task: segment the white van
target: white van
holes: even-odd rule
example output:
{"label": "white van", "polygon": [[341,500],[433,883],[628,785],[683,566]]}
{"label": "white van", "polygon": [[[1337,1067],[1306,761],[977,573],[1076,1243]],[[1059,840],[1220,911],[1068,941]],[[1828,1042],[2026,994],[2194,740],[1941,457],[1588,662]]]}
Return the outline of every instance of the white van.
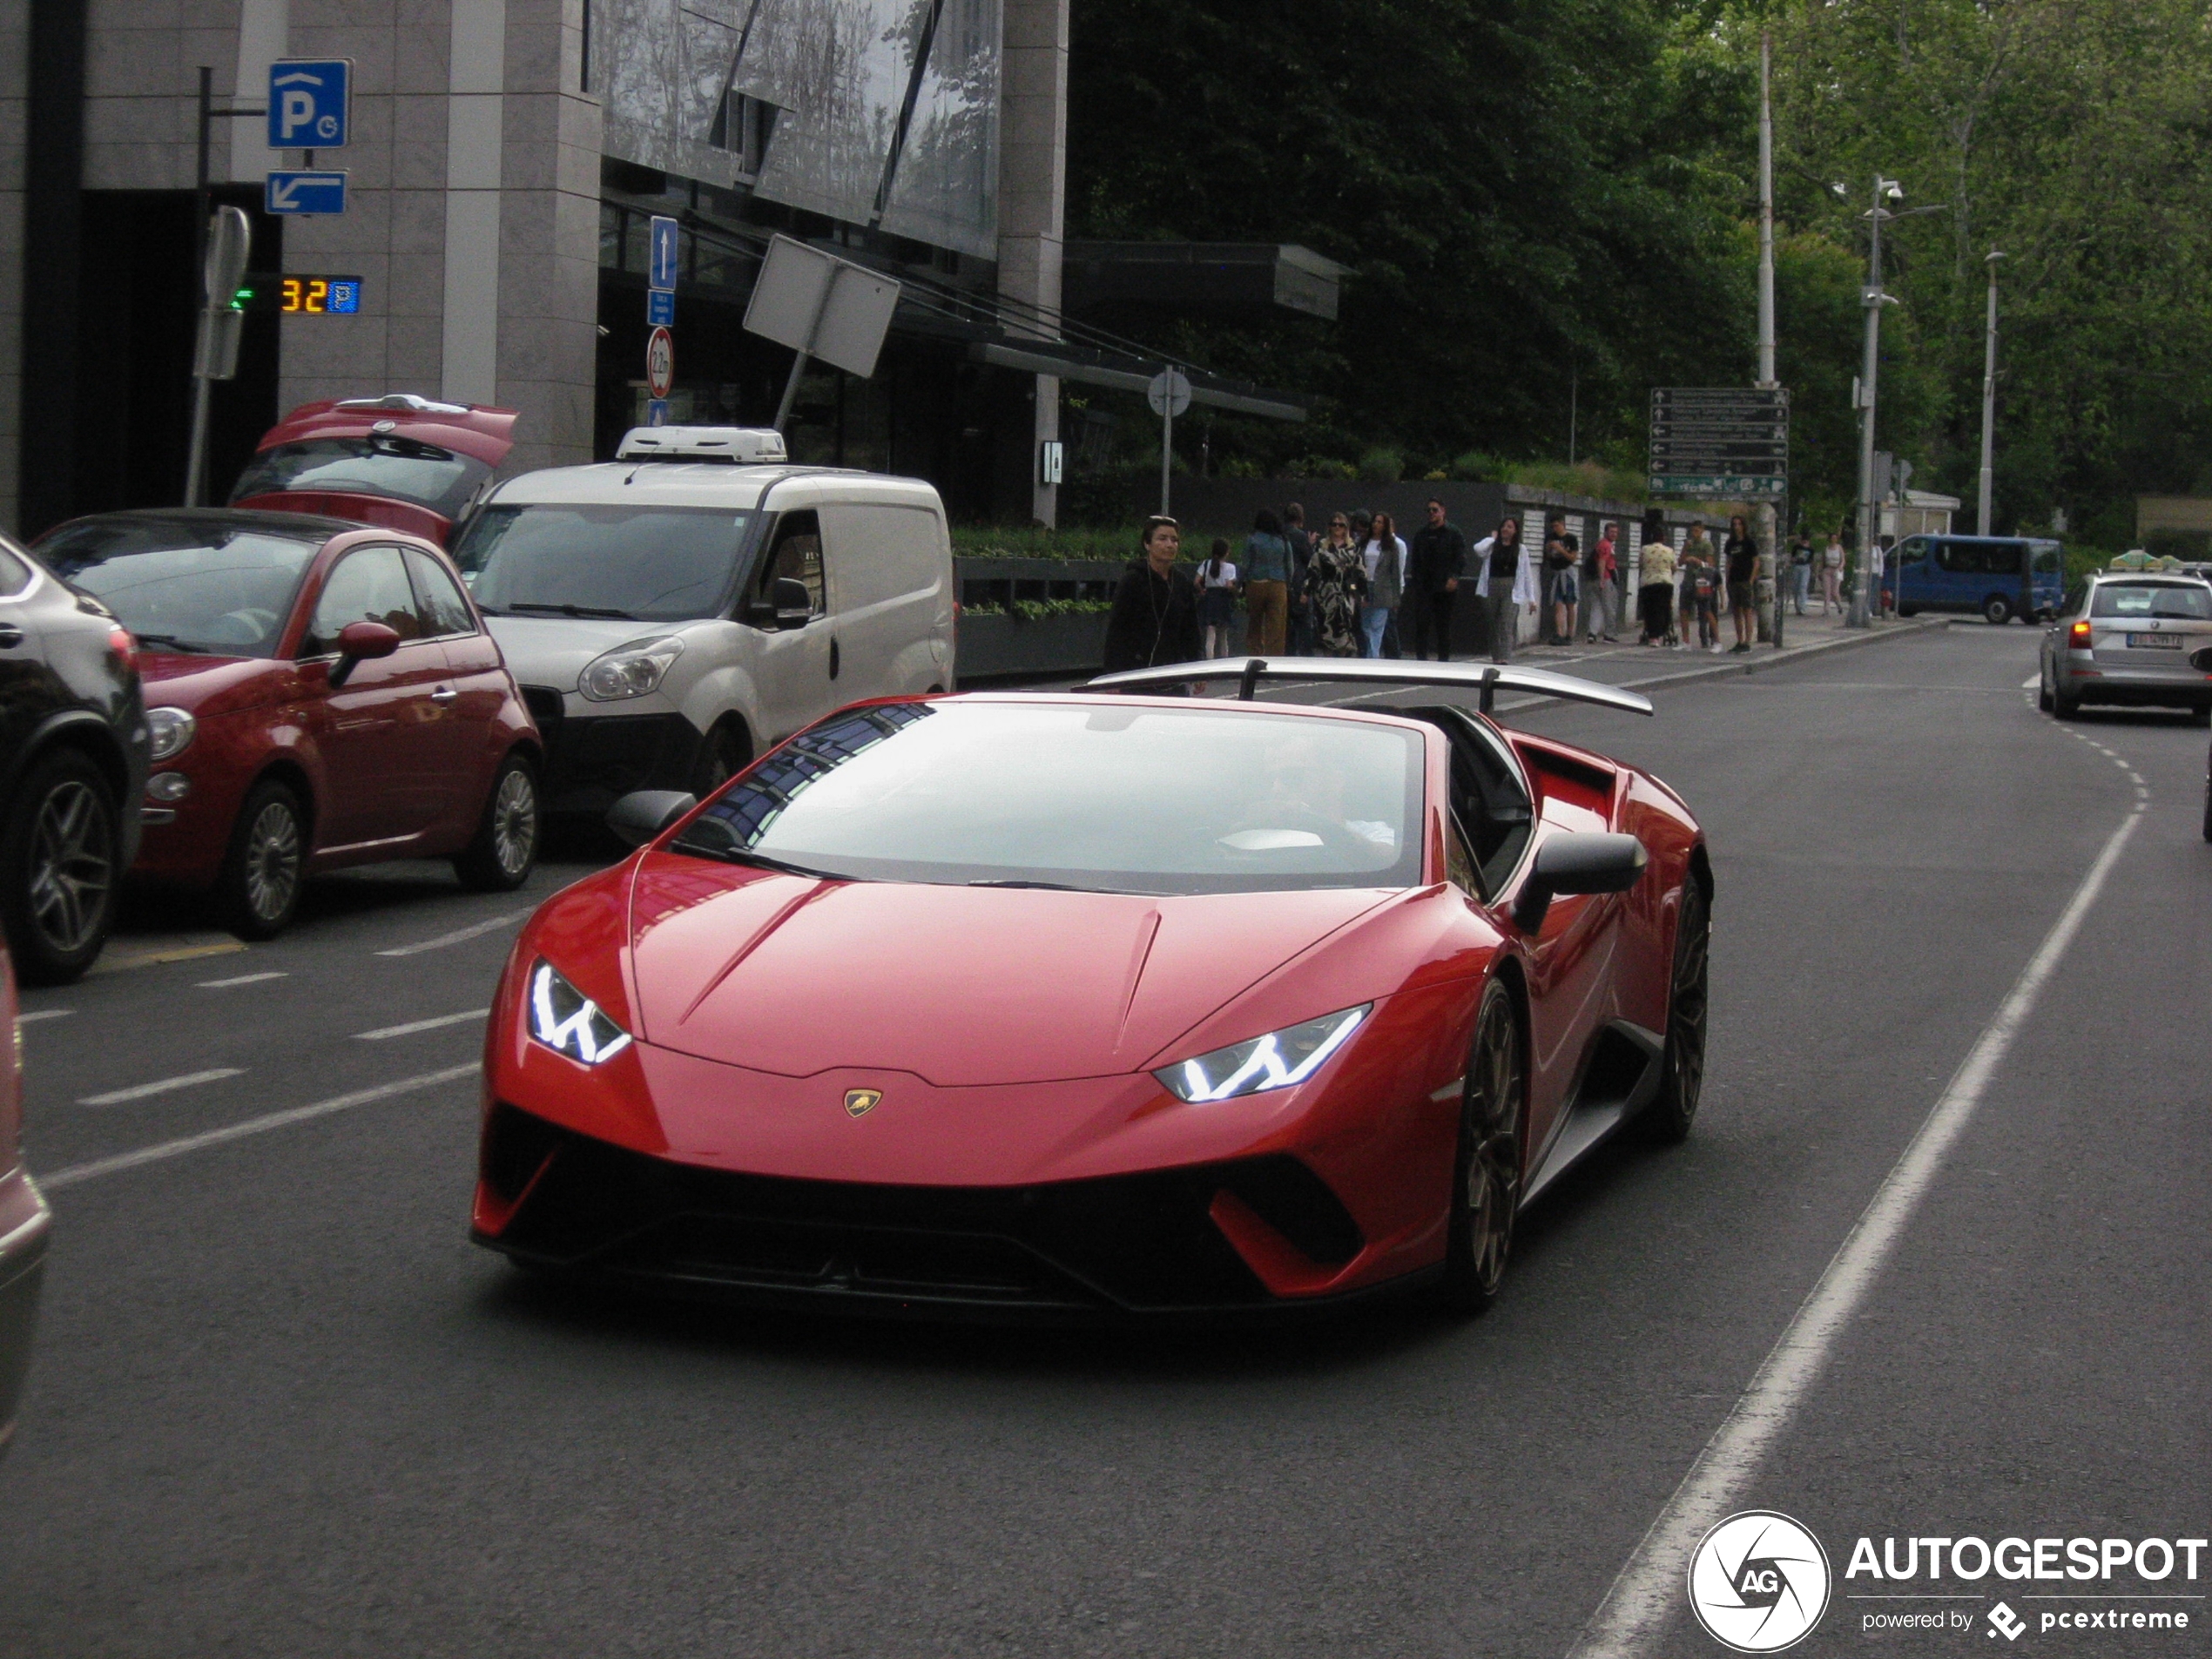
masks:
{"label": "white van", "polygon": [[451,549],[541,730],[548,758],[543,795],[548,812],[597,813],[634,788],[664,787],[705,794],[764,750],[838,706],[868,697],[954,690],[954,584],[948,533],[938,493],[922,481],[786,463],[781,435],[771,429],[682,427],[636,429],[624,437],[616,461],[520,475],[488,492],[455,533]]}

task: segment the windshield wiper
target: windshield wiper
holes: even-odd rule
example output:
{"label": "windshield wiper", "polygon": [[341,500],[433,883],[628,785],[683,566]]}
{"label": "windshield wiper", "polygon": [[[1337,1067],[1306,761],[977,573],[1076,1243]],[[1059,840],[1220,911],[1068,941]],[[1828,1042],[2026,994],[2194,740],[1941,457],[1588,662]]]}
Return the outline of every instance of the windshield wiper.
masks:
{"label": "windshield wiper", "polygon": [[1168,896],[1163,893],[1152,890],[1109,888],[1026,879],[995,879],[974,880],[964,884],[969,887],[1001,889],[1039,890],[1071,893],[1102,894],[1126,896]]}
{"label": "windshield wiper", "polygon": [[633,613],[621,609],[564,604],[555,604],[527,602],[510,602],[507,609],[513,613],[538,613],[560,615],[573,618],[637,620]]}
{"label": "windshield wiper", "polygon": [[151,645],[161,650],[185,654],[219,654],[212,647],[185,641],[174,635],[160,633],[136,633],[133,637],[142,645]]}

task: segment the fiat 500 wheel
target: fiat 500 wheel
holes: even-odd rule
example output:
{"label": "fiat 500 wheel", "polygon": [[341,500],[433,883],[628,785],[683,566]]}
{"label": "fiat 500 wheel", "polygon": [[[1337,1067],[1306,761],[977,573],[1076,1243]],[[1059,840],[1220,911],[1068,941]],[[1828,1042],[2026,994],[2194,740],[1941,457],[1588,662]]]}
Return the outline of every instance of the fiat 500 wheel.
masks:
{"label": "fiat 500 wheel", "polygon": [[258,940],[273,937],[291,923],[304,887],[307,840],[305,814],[296,794],[286,785],[273,780],[262,782],[249,793],[237,822],[216,894],[228,926],[243,938]]}
{"label": "fiat 500 wheel", "polygon": [[1439,1287],[1439,1300],[1448,1309],[1466,1315],[1483,1312],[1495,1301],[1503,1283],[1522,1188],[1524,1069],[1520,1033],[1511,996],[1504,985],[1492,981],[1485,991],[1470,1051],[1464,1091],[1444,1273]]}
{"label": "fiat 500 wheel", "polygon": [[118,896],[119,838],[115,795],[106,779],[87,758],[71,750],[57,750],[36,763],[24,779],[0,841],[1,913],[17,972],[27,983],[63,983],[79,977],[98,956],[112,924]]}
{"label": "fiat 500 wheel", "polygon": [[466,887],[481,892],[511,891],[523,885],[534,867],[540,842],[541,811],[533,768],[525,756],[510,753],[497,772],[475,837],[453,863],[457,877]]}

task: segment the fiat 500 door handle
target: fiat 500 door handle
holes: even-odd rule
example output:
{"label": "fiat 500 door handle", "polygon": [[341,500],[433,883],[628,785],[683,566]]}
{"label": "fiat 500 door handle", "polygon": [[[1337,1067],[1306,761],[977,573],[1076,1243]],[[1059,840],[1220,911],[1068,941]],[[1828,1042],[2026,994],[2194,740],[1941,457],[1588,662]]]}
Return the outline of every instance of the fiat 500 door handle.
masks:
{"label": "fiat 500 door handle", "polygon": [[442,704],[449,703],[456,699],[457,692],[452,686],[441,686],[430,692],[430,698],[433,702]]}
{"label": "fiat 500 door handle", "polygon": [[0,623],[0,649],[12,649],[24,644],[25,635],[21,629],[12,624]]}

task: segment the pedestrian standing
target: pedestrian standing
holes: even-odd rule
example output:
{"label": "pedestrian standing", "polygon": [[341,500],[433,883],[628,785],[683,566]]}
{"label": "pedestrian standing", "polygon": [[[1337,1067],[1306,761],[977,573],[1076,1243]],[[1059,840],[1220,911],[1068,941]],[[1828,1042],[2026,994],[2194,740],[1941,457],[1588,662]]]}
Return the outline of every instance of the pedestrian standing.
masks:
{"label": "pedestrian standing", "polygon": [[1694,622],[1698,646],[1716,653],[1721,650],[1718,635],[1719,570],[1715,548],[1707,535],[1702,520],[1693,521],[1678,556],[1682,575],[1682,635],[1687,646]]}
{"label": "pedestrian standing", "polygon": [[1749,654],[1755,638],[1757,598],[1755,590],[1761,552],[1743,516],[1731,516],[1729,534],[1723,550],[1730,617],[1737,639],[1730,654]]}
{"label": "pedestrian standing", "polygon": [[1312,539],[1305,529],[1303,505],[1293,502],[1285,507],[1283,535],[1290,550],[1286,649],[1293,655],[1312,655],[1315,648],[1313,620],[1305,583],[1312,553]]}
{"label": "pedestrian standing", "polygon": [[1406,605],[1412,610],[1413,642],[1417,658],[1426,660],[1433,642],[1438,661],[1449,661],[1453,604],[1467,561],[1467,544],[1463,534],[1448,522],[1441,499],[1432,498],[1426,504],[1426,523],[1414,533],[1408,556]]}
{"label": "pedestrian standing", "polygon": [[[1578,538],[1568,530],[1564,516],[1553,516],[1548,523],[1541,556],[1541,570],[1543,612],[1541,644],[1571,644],[1575,586],[1574,574],[1580,555]],[[1560,597],[1562,587],[1568,595],[1563,605]]]}
{"label": "pedestrian standing", "polygon": [[1200,660],[1204,649],[1198,619],[1198,590],[1190,577],[1174,567],[1179,553],[1179,530],[1175,519],[1157,515],[1147,520],[1141,538],[1142,556],[1131,562],[1117,589],[1106,632],[1103,667],[1109,672]]}
{"label": "pedestrian standing", "polygon": [[1844,561],[1844,551],[1840,531],[1832,531],[1820,556],[1820,573],[1823,599],[1823,616],[1843,611],[1843,603],[1840,586]]}
{"label": "pedestrian standing", "polygon": [[1662,529],[1647,533],[1641,550],[1638,602],[1642,624],[1641,643],[1647,646],[1662,647],[1671,644],[1674,624],[1674,598],[1677,560]]}
{"label": "pedestrian standing", "polygon": [[1314,548],[1304,584],[1313,631],[1315,655],[1351,658],[1360,654],[1360,602],[1370,590],[1361,550],[1352,540],[1348,516],[1339,513],[1332,517],[1326,538]]}
{"label": "pedestrian standing", "polygon": [[1238,575],[1238,567],[1229,560],[1230,543],[1224,538],[1215,538],[1210,557],[1200,568],[1195,581],[1198,594],[1198,616],[1203,632],[1204,657],[1209,660],[1228,657]]}
{"label": "pedestrian standing", "polygon": [[1502,664],[1512,662],[1521,613],[1537,609],[1540,590],[1535,561],[1522,541],[1520,519],[1508,516],[1493,535],[1481,540],[1474,550],[1477,575],[1477,592],[1483,608],[1483,628],[1493,661]]}
{"label": "pedestrian standing", "polygon": [[1795,614],[1800,617],[1806,615],[1814,553],[1809,536],[1801,527],[1793,536],[1789,556],[1790,594]]}
{"label": "pedestrian standing", "polygon": [[[1363,562],[1370,589],[1361,612],[1364,657],[1380,658],[1393,616],[1399,606],[1403,597],[1407,550],[1405,543],[1395,536],[1393,521],[1386,512],[1372,516],[1362,546]],[[1355,539],[1359,539],[1359,520],[1363,515],[1354,515]]]}
{"label": "pedestrian standing", "polygon": [[1615,642],[1620,623],[1618,569],[1619,524],[1606,523],[1585,563],[1586,610],[1584,627],[1586,643]]}
{"label": "pedestrian standing", "polygon": [[1291,552],[1279,519],[1272,510],[1263,508],[1256,513],[1254,528],[1245,543],[1243,572],[1246,611],[1248,651],[1253,655],[1278,656],[1285,654],[1288,588],[1291,569]]}

